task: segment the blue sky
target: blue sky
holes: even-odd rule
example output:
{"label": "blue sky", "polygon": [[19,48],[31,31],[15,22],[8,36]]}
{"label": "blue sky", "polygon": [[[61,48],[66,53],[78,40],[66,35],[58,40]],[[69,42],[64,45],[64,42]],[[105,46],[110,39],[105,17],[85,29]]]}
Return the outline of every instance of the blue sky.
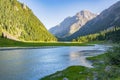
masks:
{"label": "blue sky", "polygon": [[78,12],[82,10],[88,10],[92,12],[97,14],[98,13],[102,12],[103,10],[108,8],[109,7],[113,4],[117,2],[118,1],[120,0],[17,0],[27,5],[34,13],[46,27],[48,30],[51,26],[52,27],[59,24],[62,21],[67,17],[69,16],[73,16]]}

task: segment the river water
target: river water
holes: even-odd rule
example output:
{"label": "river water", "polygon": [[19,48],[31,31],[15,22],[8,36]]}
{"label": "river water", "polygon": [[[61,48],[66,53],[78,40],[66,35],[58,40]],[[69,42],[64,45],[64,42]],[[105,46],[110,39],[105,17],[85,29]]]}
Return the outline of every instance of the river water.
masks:
{"label": "river water", "polygon": [[49,48],[31,49],[20,49],[4,50],[0,51],[0,80],[37,80],[43,77],[56,72],[57,71],[62,70],[70,66],[75,65],[80,65],[88,67],[92,67],[92,63],[85,59],[86,57],[90,56],[94,56],[105,52],[107,48],[107,46],[103,45],[94,45],[96,46],[91,46],[69,47],[61,47]]}

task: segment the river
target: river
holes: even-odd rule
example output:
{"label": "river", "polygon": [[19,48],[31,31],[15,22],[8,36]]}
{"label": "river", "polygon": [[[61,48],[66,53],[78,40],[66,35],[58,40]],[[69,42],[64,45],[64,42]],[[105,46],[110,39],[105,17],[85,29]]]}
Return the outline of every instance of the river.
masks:
{"label": "river", "polygon": [[92,63],[85,59],[86,57],[90,56],[94,56],[105,52],[107,48],[107,46],[103,45],[97,45],[93,46],[81,46],[75,47],[77,46],[71,47],[60,47],[48,48],[30,49],[19,49],[5,50],[1,50],[0,53],[0,80],[37,80],[43,77],[56,72],[57,71],[62,70],[70,66],[75,65],[80,65],[88,67],[92,67]]}

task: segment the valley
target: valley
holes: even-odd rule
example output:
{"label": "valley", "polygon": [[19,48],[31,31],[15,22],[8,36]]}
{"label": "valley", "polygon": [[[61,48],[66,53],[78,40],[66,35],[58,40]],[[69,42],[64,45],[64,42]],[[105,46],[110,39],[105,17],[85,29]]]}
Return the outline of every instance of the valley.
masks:
{"label": "valley", "polygon": [[[75,15],[67,17],[63,20],[61,22],[56,24],[56,26],[51,26],[51,28],[47,29],[48,27],[43,24],[41,20],[46,21],[46,23],[53,23],[51,21],[47,22],[48,14],[44,14],[46,18],[42,18],[43,14],[41,13],[49,11],[49,8],[45,8],[44,2],[32,3],[27,4],[26,0],[23,4],[21,1],[23,0],[0,0],[0,80],[37,80],[94,80],[120,80],[119,73],[120,75],[120,1],[115,1],[117,2],[109,7],[110,8],[105,9],[98,14],[89,10],[84,9],[77,12]],[[35,16],[37,11],[37,14],[40,10],[36,7],[39,4],[40,7],[44,7],[39,15],[42,17]],[[56,12],[52,13],[49,13],[53,19],[56,20],[52,15],[59,14]],[[35,13],[32,6],[29,8],[33,3],[36,11]],[[64,12],[63,14],[62,11],[60,16],[64,16]],[[69,10],[72,12],[72,10],[74,7]],[[55,8],[52,7],[53,11]],[[61,10],[63,10],[67,8],[65,8]],[[57,6],[59,5],[54,5]],[[61,7],[63,6],[58,6]]]}

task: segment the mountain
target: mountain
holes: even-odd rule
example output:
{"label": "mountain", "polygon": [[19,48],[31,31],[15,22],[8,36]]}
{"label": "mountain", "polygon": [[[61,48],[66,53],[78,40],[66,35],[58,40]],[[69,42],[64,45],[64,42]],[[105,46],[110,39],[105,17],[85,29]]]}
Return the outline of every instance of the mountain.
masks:
{"label": "mountain", "polygon": [[49,31],[56,36],[60,38],[63,38],[71,35],[77,31],[84,25],[85,25],[85,23],[94,18],[95,16],[96,18],[96,14],[89,12],[91,11],[84,10],[79,12],[74,16],[72,17],[67,17],[67,18],[63,20],[65,21],[63,21],[58,25],[50,29]]}
{"label": "mountain", "polygon": [[67,40],[71,40],[76,38],[82,36],[86,35],[91,34],[102,31],[115,26],[120,26],[120,1],[118,1],[118,2],[102,12],[102,13],[95,18],[89,21],[80,29],[72,35],[66,38]]}
{"label": "mountain", "polygon": [[16,0],[0,0],[0,34],[3,38],[4,37],[15,40],[30,41],[56,41],[56,38],[50,33],[49,33],[42,23],[40,21],[33,13],[26,5],[21,3]]}

